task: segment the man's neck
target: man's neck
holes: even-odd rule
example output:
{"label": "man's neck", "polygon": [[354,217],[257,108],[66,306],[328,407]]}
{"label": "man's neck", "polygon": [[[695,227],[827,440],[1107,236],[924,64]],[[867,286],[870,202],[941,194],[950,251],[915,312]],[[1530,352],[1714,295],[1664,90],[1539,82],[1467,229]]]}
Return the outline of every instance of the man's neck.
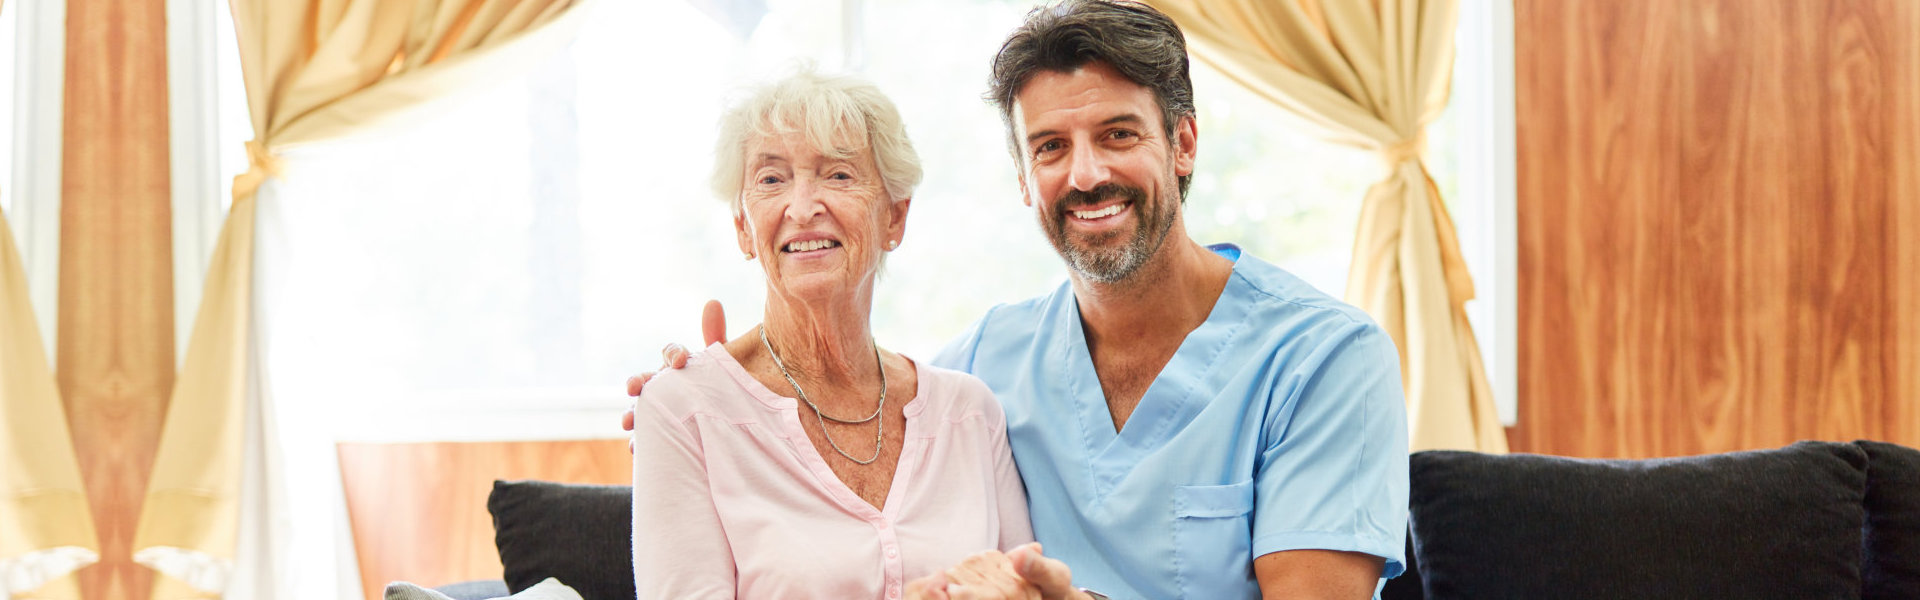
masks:
{"label": "man's neck", "polygon": [[1151,342],[1168,338],[1179,340],[1206,320],[1225,286],[1234,263],[1175,231],[1160,252],[1125,280],[1109,283],[1092,282],[1076,274],[1071,279],[1090,346],[1101,340],[1125,339]]}
{"label": "man's neck", "polygon": [[1116,431],[1121,431],[1147,390],[1190,333],[1204,323],[1221,294],[1232,271],[1232,262],[1191,241],[1183,234],[1169,237],[1167,246],[1125,281],[1101,285],[1075,277],[1074,284],[1088,349]]}

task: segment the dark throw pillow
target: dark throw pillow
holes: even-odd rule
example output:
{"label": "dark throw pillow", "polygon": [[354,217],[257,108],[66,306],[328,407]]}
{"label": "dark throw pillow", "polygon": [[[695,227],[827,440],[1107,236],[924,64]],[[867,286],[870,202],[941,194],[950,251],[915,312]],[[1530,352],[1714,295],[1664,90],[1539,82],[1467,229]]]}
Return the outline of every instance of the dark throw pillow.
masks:
{"label": "dark throw pillow", "polygon": [[552,577],[579,592],[585,600],[630,600],[636,597],[631,542],[631,487],[622,485],[585,485],[530,481],[496,481],[488,500],[505,579],[511,592],[518,593]]}
{"label": "dark throw pillow", "polygon": [[1424,596],[1424,585],[1420,575],[1416,552],[1414,535],[1408,531],[1404,558],[1405,571],[1397,577],[1387,580],[1378,595],[1379,600],[1422,600]]}
{"label": "dark throw pillow", "polygon": [[1421,452],[1411,457],[1411,522],[1427,599],[1479,598],[1634,599],[1659,598],[1823,599],[1859,597],[1866,453],[1854,444],[1803,442],[1782,449],[1651,460],[1595,460],[1526,455],[1499,456],[1450,451]]}
{"label": "dark throw pillow", "polygon": [[1869,456],[1865,502],[1867,524],[1864,539],[1866,559],[1863,564],[1863,597],[1867,600],[1909,600],[1920,598],[1920,450],[1882,442],[1860,441],[1859,445]]}

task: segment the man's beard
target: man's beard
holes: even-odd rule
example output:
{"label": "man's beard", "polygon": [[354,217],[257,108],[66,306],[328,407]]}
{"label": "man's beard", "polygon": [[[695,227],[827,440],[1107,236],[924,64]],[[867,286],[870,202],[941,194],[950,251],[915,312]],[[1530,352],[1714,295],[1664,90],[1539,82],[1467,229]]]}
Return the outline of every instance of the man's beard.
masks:
{"label": "man's beard", "polygon": [[[1144,189],[1108,182],[1090,191],[1070,190],[1050,205],[1055,209],[1042,212],[1042,224],[1052,244],[1076,273],[1095,283],[1115,283],[1129,278],[1157,252],[1171,230],[1179,205],[1175,199],[1163,198],[1149,205]],[[1122,198],[1130,204],[1136,223],[1132,231],[1116,230],[1069,240],[1066,226],[1069,211],[1084,208],[1112,198]],[[1104,248],[1121,235],[1128,238],[1123,245],[1113,248]]]}

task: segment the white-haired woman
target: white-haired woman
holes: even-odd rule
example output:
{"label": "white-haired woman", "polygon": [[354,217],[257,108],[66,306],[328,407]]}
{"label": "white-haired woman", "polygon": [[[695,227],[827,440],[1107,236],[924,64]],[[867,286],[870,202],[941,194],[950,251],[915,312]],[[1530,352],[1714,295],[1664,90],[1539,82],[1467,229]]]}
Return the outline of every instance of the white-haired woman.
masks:
{"label": "white-haired woman", "polygon": [[765,321],[737,339],[713,345],[651,381],[638,401],[634,442],[634,559],[639,598],[902,598],[911,579],[943,572],[949,581],[1016,590],[1020,585],[1000,553],[1032,540],[1024,493],[1005,438],[1004,414],[986,385],[969,375],[932,367],[878,347],[868,326],[875,282],[885,254],[899,245],[921,169],[895,107],[876,87],[853,78],[804,71],[760,88],[725,113],[711,182],[717,194],[732,203],[739,250],[766,272]]}

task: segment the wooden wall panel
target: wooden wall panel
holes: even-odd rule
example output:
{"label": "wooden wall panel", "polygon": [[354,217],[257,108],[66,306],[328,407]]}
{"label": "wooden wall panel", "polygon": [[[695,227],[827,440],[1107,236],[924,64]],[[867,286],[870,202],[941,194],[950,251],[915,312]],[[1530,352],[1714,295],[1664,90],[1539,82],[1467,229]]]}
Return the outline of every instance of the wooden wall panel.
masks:
{"label": "wooden wall panel", "polygon": [[1510,432],[1515,451],[1588,456],[1667,456],[1778,446],[1802,439],[1880,439],[1920,446],[1920,392],[1914,373],[1920,341],[1913,311],[1920,302],[1914,244],[1919,237],[1915,97],[1920,95],[1920,10],[1907,0],[1515,0],[1520,249],[1520,423]]}
{"label": "wooden wall panel", "polygon": [[131,562],[132,538],[174,376],[168,118],[164,0],[67,0],[57,374],[100,541],[101,561],[78,572],[85,599],[145,598],[152,572]]}
{"label": "wooden wall panel", "polygon": [[1890,129],[1894,132],[1891,148],[1893,171],[1893,216],[1887,223],[1894,248],[1890,274],[1895,302],[1894,359],[1887,364],[1895,382],[1893,399],[1881,417],[1891,424],[1895,436],[1910,442],[1920,442],[1920,35],[1920,2],[1898,2],[1890,21],[1902,32],[1893,92],[1895,121]]}
{"label": "wooden wall panel", "polygon": [[381,444],[339,444],[338,453],[366,598],[377,599],[388,581],[408,581],[430,587],[463,580],[502,578],[502,566],[494,544],[492,521],[485,504],[494,479],[533,479],[577,483],[626,484],[631,482],[631,458],[624,440],[541,442]]}

